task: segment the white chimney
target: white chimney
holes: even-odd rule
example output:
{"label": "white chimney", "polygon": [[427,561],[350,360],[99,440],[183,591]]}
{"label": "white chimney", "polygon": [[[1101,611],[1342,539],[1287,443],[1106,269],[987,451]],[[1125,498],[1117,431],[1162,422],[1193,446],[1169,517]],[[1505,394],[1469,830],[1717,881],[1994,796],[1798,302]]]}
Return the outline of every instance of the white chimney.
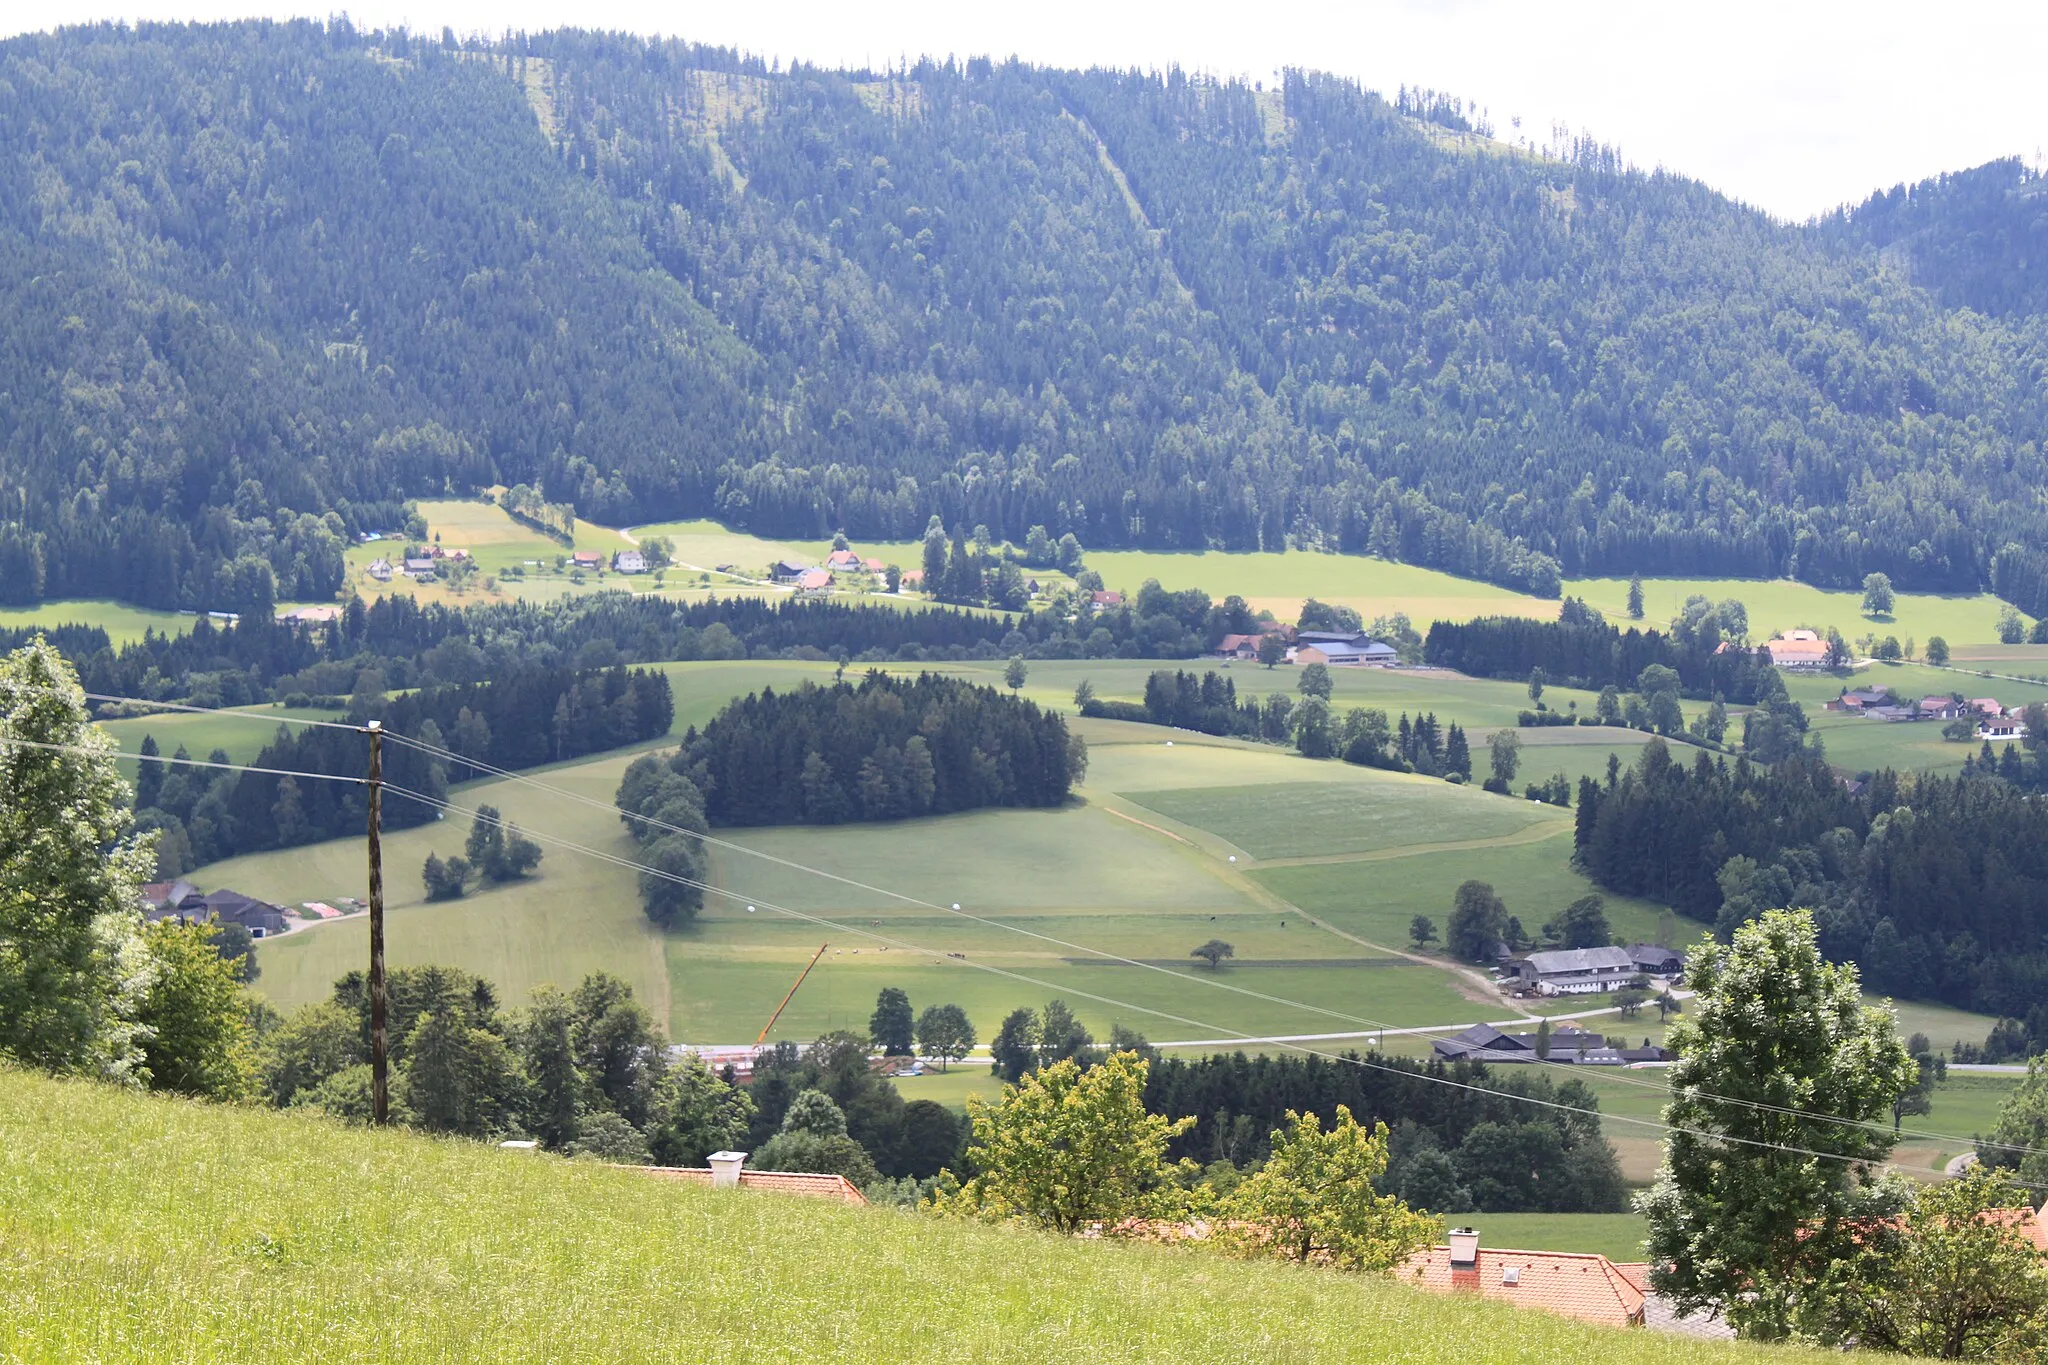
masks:
{"label": "white chimney", "polygon": [[1479,1246],[1479,1235],[1473,1228],[1457,1228],[1449,1231],[1448,1240],[1450,1251],[1450,1263],[1453,1268],[1475,1268]]}
{"label": "white chimney", "polygon": [[719,1151],[709,1155],[707,1161],[713,1173],[713,1188],[735,1188],[739,1185],[740,1175],[747,1153],[734,1151]]}

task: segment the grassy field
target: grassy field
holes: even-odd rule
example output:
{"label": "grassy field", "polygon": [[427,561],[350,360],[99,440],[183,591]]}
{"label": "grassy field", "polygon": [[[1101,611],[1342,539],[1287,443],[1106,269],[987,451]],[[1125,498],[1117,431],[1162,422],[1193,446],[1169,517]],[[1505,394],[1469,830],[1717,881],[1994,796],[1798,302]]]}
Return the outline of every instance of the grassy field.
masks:
{"label": "grassy field", "polygon": [[1555,822],[1555,807],[1485,796],[1435,779],[1409,776],[1404,780],[1304,781],[1126,792],[1126,799],[1181,822],[1213,832],[1257,859],[1285,859],[1375,852],[1451,842],[1493,841],[1521,835],[1533,825]]}
{"label": "grassy field", "polygon": [[147,630],[153,629],[160,634],[182,634],[189,631],[197,618],[190,614],[134,607],[103,599],[77,599],[45,602],[33,608],[0,607],[0,629],[19,629],[68,625],[96,626],[105,630],[114,648],[141,639]]}
{"label": "grassy field", "polygon": [[[1956,595],[1898,593],[1891,618],[1865,617],[1860,590],[1825,590],[1793,580],[1687,579],[1650,578],[1644,580],[1644,623],[1661,628],[1679,614],[1688,595],[1703,594],[1716,601],[1732,597],[1746,604],[1752,637],[1761,641],[1778,631],[1803,626],[1821,630],[1836,626],[1851,641],[1865,634],[1896,635],[1902,642],[1910,635],[1923,644],[1930,636],[1942,635],[1952,646],[1997,641],[1996,620],[2004,603],[1990,594]],[[1627,578],[1568,580],[1563,592],[1582,598],[1617,624],[1627,624]]]}
{"label": "grassy field", "polygon": [[342,718],[334,713],[307,708],[290,708],[280,705],[261,705],[206,714],[167,712],[103,722],[102,727],[115,737],[124,751],[136,752],[145,736],[153,736],[163,754],[170,755],[182,744],[194,758],[204,758],[217,749],[226,751],[233,762],[250,762],[276,737],[279,727],[293,719],[334,721]]}
{"label": "grassy field", "polygon": [[1365,620],[1404,611],[1425,631],[1432,620],[1500,614],[1553,618],[1558,603],[1431,569],[1364,556],[1311,553],[1183,553],[1140,551],[1089,552],[1084,561],[1111,587],[1133,592],[1147,579],[1156,579],[1168,590],[1200,588],[1217,600],[1234,593],[1290,622],[1298,616],[1305,597],[1355,608]]}
{"label": "grassy field", "polygon": [[1264,1263],[1226,1263],[1198,1250],[1066,1239],[787,1197],[664,1184],[632,1171],[391,1132],[349,1131],[306,1116],[158,1100],[87,1084],[0,1073],[0,1327],[0,1357],[30,1361],[436,1362],[877,1360],[904,1361],[1345,1361],[1469,1365],[1560,1359],[1594,1362],[1802,1362],[1820,1355],[1591,1327],[1467,1296],[1436,1297],[1379,1279]]}

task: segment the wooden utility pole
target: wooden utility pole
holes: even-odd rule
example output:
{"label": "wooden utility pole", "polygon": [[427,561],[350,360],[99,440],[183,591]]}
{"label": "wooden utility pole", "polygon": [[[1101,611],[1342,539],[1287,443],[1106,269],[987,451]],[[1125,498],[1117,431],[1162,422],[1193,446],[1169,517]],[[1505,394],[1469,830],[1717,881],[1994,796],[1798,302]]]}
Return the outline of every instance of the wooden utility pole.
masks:
{"label": "wooden utility pole", "polygon": [[381,1126],[389,1123],[388,1054],[387,1022],[388,998],[385,970],[384,915],[381,841],[382,725],[374,720],[369,722],[368,832],[370,961],[368,984],[369,993],[373,1123]]}

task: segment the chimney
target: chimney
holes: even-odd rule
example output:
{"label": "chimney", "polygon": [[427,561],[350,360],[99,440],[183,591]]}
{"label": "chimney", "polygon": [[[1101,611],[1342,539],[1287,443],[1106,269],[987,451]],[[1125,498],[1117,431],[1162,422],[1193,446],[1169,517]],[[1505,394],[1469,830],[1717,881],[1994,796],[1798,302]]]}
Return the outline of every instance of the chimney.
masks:
{"label": "chimney", "polygon": [[713,1175],[712,1188],[737,1188],[741,1172],[747,1153],[734,1151],[719,1151],[709,1155],[707,1161]]}
{"label": "chimney", "polygon": [[1474,1228],[1456,1228],[1449,1231],[1448,1238],[1450,1253],[1450,1264],[1453,1269],[1475,1269],[1479,1245],[1479,1236]]}

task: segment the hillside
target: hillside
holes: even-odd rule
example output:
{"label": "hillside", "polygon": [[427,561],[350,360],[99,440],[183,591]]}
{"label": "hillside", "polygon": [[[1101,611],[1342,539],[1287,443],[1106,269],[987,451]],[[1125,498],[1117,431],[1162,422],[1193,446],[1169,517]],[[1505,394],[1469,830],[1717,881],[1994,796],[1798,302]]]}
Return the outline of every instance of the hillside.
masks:
{"label": "hillside", "polygon": [[1879,245],[1780,225],[1682,177],[1636,172],[1593,144],[1536,153],[1476,136],[1447,105],[1398,106],[1340,80],[1294,71],[1276,86],[929,60],[894,73],[789,68],[676,42],[562,31],[492,47],[363,32],[343,22],[72,29],[0,43],[0,507],[0,599],[115,595],[147,605],[236,609],[336,592],[348,534],[398,523],[399,499],[523,482],[612,525],[708,515],[767,536],[912,539],[932,515],[1019,541],[1033,524],[1089,547],[1365,550],[1551,595],[1560,575],[1784,575],[1843,587],[1878,569],[1910,589],[1974,590],[2006,544],[2043,550],[2039,319],[1986,317],[1885,267]]}
{"label": "hillside", "polygon": [[1146,1247],[1069,1241],[790,1198],[655,1185],[634,1174],[461,1143],[340,1129],[317,1119],[143,1098],[96,1086],[0,1072],[0,1302],[0,1354],[12,1359],[313,1361],[578,1360],[1349,1360],[1484,1365],[1506,1361],[1673,1362],[1806,1361],[1807,1353],[1596,1329],[1492,1304],[1442,1299],[1375,1281]]}

